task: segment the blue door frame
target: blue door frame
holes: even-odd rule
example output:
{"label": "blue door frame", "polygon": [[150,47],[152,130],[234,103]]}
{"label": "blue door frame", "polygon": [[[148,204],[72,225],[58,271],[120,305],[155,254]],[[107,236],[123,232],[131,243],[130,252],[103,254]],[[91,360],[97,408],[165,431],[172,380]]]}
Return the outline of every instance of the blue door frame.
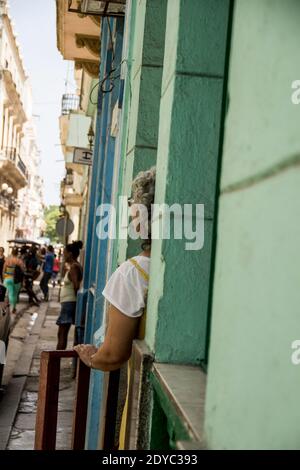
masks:
{"label": "blue door frame", "polygon": [[[78,320],[85,313],[85,329],[84,342],[93,344],[94,340],[94,333],[101,326],[103,318],[104,299],[102,293],[107,278],[108,254],[108,240],[99,240],[96,233],[97,221],[97,208],[101,203],[111,203],[112,184],[114,169],[115,138],[110,135],[112,113],[119,96],[120,79],[116,78],[113,83],[113,89],[109,92],[111,85],[110,75],[113,68],[117,68],[114,74],[117,78],[120,74],[118,69],[121,64],[124,22],[122,18],[114,19],[104,18],[102,22],[101,45],[101,59],[95,143],[94,160],[92,170],[87,235],[83,286],[78,299]],[[93,370],[91,374],[87,423],[86,449],[97,449],[99,440],[100,416],[103,394],[103,380],[104,376],[103,372]],[[114,30],[116,33],[114,46],[111,42]]]}

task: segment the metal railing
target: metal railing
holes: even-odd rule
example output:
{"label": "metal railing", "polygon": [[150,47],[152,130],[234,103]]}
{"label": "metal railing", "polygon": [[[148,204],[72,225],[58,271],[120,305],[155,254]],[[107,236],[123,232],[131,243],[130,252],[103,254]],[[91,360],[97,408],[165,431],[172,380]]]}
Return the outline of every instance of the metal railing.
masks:
{"label": "metal railing", "polygon": [[71,112],[69,111],[78,110],[79,106],[80,99],[78,95],[74,94],[64,94],[62,97],[62,115],[67,115]]}
{"label": "metal railing", "polygon": [[16,163],[17,157],[17,152],[15,147],[5,147],[3,150],[5,158]]}
{"label": "metal railing", "polygon": [[16,217],[18,216],[19,212],[19,207],[20,207],[17,201],[14,197],[6,196],[2,194],[0,194],[0,206],[4,207],[6,209],[12,214]]}
{"label": "metal railing", "polygon": [[13,162],[24,176],[25,176],[26,180],[28,177],[28,172],[27,168],[25,164],[18,153],[17,154],[17,149],[14,147],[5,147],[3,150],[4,158]]}
{"label": "metal railing", "polygon": [[6,197],[0,194],[0,205],[1,205],[6,208],[9,209],[10,203],[10,202],[9,198]]}
{"label": "metal railing", "polygon": [[27,168],[20,156],[18,154],[18,158],[17,165],[20,170],[27,179],[28,176]]}

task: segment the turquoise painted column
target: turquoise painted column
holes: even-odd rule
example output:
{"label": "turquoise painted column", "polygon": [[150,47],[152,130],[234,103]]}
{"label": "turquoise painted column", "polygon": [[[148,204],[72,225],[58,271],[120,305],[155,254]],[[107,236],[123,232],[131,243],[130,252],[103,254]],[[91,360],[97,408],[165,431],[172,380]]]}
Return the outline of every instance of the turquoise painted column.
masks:
{"label": "turquoise painted column", "polygon": [[[133,0],[131,8],[132,21],[129,29],[126,33],[128,37],[130,54],[128,74],[126,80],[126,86],[129,87],[130,97],[126,104],[129,113],[128,134],[124,135],[125,142],[122,149],[124,153],[120,185],[123,195],[130,194],[131,183],[133,178],[139,171],[147,169],[156,164],[158,135],[159,114],[164,54],[165,30],[167,0],[154,0],[150,1],[144,0],[139,1]],[[119,262],[141,251],[140,241],[129,240],[120,242],[120,251]],[[123,112],[126,113],[126,107]]]}
{"label": "turquoise painted column", "polygon": [[[185,245],[188,239],[153,240],[147,314],[146,341],[155,354],[156,360],[162,362],[199,364],[205,360],[212,264],[212,250],[215,216],[216,195],[222,125],[224,83],[230,2],[226,0],[168,0],[163,79],[161,95],[157,167],[156,203],[179,204],[183,209],[185,204],[193,204],[193,230],[197,222],[201,228],[201,217],[195,218],[195,204],[204,204],[204,245],[201,250],[188,251]],[[175,221],[184,223],[183,214],[179,214],[171,218],[171,227]],[[202,231],[200,227],[198,234],[200,239]]]}
{"label": "turquoise painted column", "polygon": [[[121,216],[119,204],[119,197],[129,192],[124,177],[126,166],[126,152],[129,127],[130,105],[131,107],[132,93],[131,78],[133,58],[134,34],[134,26],[136,18],[136,0],[132,0],[127,3],[124,30],[123,63],[121,67],[121,77],[123,81],[123,91],[122,98],[119,134],[117,138],[119,140],[117,149],[118,153],[116,160],[118,163],[118,175],[116,176],[115,189],[116,196],[115,201],[117,221],[117,226],[119,226]],[[112,243],[112,253],[110,265],[110,271],[113,272],[117,267],[118,263],[121,263],[125,258],[126,247],[124,242],[118,238],[119,234],[117,230],[116,239]],[[122,244],[122,249],[120,249]]]}

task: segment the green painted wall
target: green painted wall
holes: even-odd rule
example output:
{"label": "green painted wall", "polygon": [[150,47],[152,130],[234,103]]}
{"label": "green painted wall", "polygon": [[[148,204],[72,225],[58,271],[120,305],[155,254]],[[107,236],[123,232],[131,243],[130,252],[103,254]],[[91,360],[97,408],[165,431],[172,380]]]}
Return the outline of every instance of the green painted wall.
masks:
{"label": "green painted wall", "polygon": [[[118,178],[118,197],[129,193],[129,181],[124,176],[127,172],[128,161],[126,157],[126,153],[129,127],[129,120],[131,101],[131,83],[130,79],[131,75],[133,59],[133,52],[135,32],[136,10],[137,0],[129,0],[127,7],[127,14],[125,19],[124,32],[123,55],[122,55],[124,75],[121,76],[125,81],[121,122],[120,129],[121,131],[119,147],[120,155],[120,164]],[[126,259],[127,241],[117,239],[113,242],[113,253],[112,270],[114,270],[117,266],[119,264]],[[117,226],[122,215],[119,209],[117,200]]]}
{"label": "green painted wall", "polygon": [[[131,182],[134,177],[140,171],[148,169],[156,163],[157,152],[158,130],[160,100],[163,64],[166,10],[167,0],[132,0],[132,19],[129,31],[129,42],[132,53],[129,59],[130,65],[127,78],[127,86],[129,90],[128,100],[125,113],[128,112],[128,134],[124,136],[126,143],[123,148],[124,154],[124,162],[121,173],[121,186],[123,195],[129,195],[131,191]],[[135,255],[141,251],[141,242],[129,240],[119,242],[119,262],[123,261],[128,257]]]}
{"label": "green painted wall", "polygon": [[158,450],[161,449],[165,450],[168,449],[176,449],[176,443],[179,441],[188,441],[190,438],[189,433],[181,419],[179,418],[177,409],[166,394],[159,381],[155,376],[155,374],[151,373],[150,378],[153,389],[153,408],[152,413],[151,434],[150,449]]}
{"label": "green painted wall", "polygon": [[291,82],[299,78],[300,44],[300,3],[296,0],[250,0],[236,0],[235,5],[229,83],[229,108],[227,117],[222,172],[219,212],[217,253],[213,300],[213,307],[206,410],[206,436],[210,448],[234,449],[300,449],[300,409],[299,404],[300,368],[291,364],[291,342],[300,337],[299,307],[300,303],[300,220],[300,194],[300,138],[299,125],[300,107],[291,103]]}
{"label": "green painted wall", "polygon": [[147,315],[146,341],[155,354],[156,360],[164,362],[193,363],[197,364],[204,359],[205,352],[212,250],[216,182],[218,170],[224,76],[229,8],[229,1],[219,0],[206,1],[202,0],[168,0],[165,54],[161,101],[156,190],[156,203],[205,204],[205,240],[203,249],[199,251],[186,251],[184,245],[187,240],[177,240],[153,241]]}

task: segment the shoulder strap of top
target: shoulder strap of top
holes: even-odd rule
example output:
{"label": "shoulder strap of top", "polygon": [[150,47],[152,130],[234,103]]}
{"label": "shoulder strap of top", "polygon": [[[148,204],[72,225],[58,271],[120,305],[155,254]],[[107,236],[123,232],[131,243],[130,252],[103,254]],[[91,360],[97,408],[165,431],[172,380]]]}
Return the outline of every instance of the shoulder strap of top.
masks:
{"label": "shoulder strap of top", "polygon": [[149,276],[144,269],[140,266],[136,260],[131,258],[129,260],[136,268],[144,279],[148,282],[149,280]]}

